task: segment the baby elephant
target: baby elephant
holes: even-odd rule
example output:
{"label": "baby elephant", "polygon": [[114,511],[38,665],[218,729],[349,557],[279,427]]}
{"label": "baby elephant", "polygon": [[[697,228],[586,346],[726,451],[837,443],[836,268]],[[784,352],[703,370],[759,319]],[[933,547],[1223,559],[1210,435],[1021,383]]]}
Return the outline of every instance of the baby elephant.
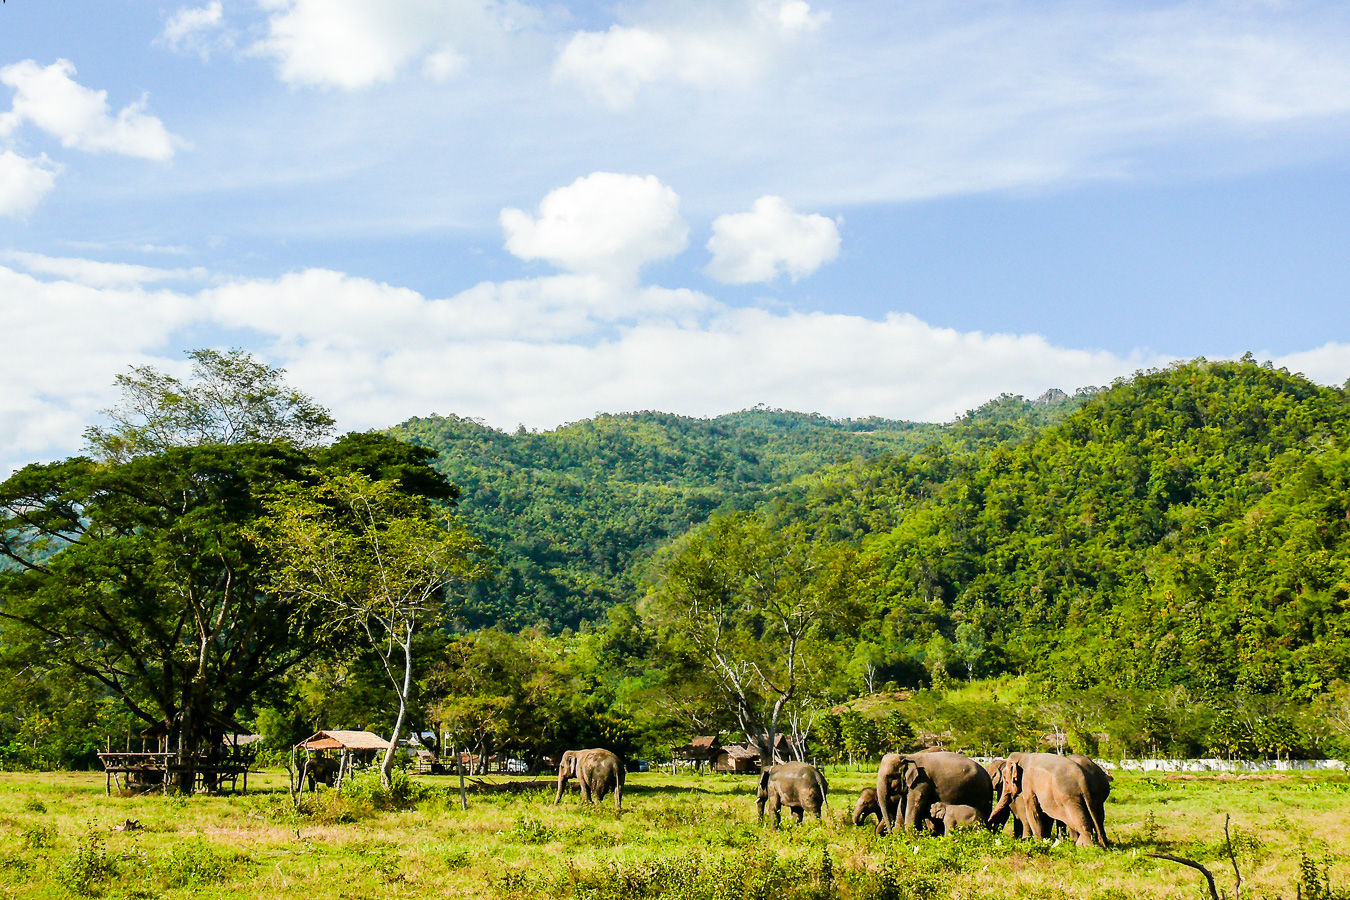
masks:
{"label": "baby elephant", "polygon": [[763,822],[766,806],[771,814],[770,827],[777,830],[780,823],[780,810],[784,807],[789,809],[797,823],[802,823],[804,811],[808,811],[820,819],[822,809],[826,804],[828,785],[822,774],[812,765],[801,762],[787,762],[767,768],[761,774],[757,795],[758,819]]}
{"label": "baby elephant", "polygon": [[929,809],[929,816],[935,831],[939,834],[948,834],[957,826],[986,825],[985,819],[976,808],[966,805],[950,805],[940,802],[934,802]]}
{"label": "baby elephant", "polygon": [[[874,788],[869,787],[863,789],[860,794],[853,813],[852,821],[855,826],[861,826],[865,824],[869,816],[876,816],[876,821],[875,829],[877,834],[884,834],[886,830],[885,824],[877,798],[877,794]],[[896,814],[896,810],[892,808],[892,819]]]}

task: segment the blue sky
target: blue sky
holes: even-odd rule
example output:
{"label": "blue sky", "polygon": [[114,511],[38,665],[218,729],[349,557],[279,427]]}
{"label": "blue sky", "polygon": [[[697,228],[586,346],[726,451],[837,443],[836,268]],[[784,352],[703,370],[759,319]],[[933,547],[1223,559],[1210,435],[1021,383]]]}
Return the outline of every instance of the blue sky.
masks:
{"label": "blue sky", "polygon": [[418,413],[461,413],[501,426],[549,427],[599,412],[654,408],[707,416],[761,403],[837,415],[946,419],[996,394],[1093,385],[1178,358],[1258,355],[1329,384],[1350,379],[1350,321],[1344,248],[1350,243],[1350,12],[1343,3],[1260,2],[1110,3],[739,0],[594,4],[480,0],[197,0],[184,4],[10,1],[0,7],[0,324],[9,350],[0,361],[0,469],[77,451],[82,430],[110,400],[113,376],[136,364],[181,371],[186,348],[242,345],[286,369],[350,428],[381,427]]}

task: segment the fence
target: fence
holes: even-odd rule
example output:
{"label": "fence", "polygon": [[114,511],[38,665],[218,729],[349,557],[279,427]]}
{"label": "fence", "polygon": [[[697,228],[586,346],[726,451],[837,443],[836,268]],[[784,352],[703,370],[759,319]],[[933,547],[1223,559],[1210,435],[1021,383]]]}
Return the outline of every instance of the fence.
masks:
{"label": "fence", "polygon": [[1205,759],[1124,759],[1116,761],[1096,760],[1104,768],[1137,771],[1184,772],[1248,772],[1271,771],[1312,771],[1343,770],[1347,768],[1344,761],[1331,759],[1309,760],[1233,760],[1209,758]]}

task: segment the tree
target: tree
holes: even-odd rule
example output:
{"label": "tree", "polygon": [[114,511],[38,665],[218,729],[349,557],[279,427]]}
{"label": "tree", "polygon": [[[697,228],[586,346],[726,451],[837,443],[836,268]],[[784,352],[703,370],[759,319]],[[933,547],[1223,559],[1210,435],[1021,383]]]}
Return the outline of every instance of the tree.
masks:
{"label": "tree", "polygon": [[[283,675],[317,648],[304,636],[315,622],[262,588],[261,555],[244,533],[263,510],[263,496],[302,476],[307,459],[298,449],[282,444],[254,444],[176,448],[120,463],[98,464],[86,458],[25,467],[0,486],[0,551],[18,570],[0,575],[0,615],[16,626],[5,630],[9,651],[36,654],[48,665],[88,678],[119,700],[142,722],[163,727],[172,745],[194,755],[211,753],[223,732],[236,730],[235,714],[274,689]],[[191,791],[196,776],[188,770],[179,787]]]}
{"label": "tree", "polygon": [[192,377],[189,383],[145,365],[115,378],[122,399],[103,413],[109,420],[108,426],[92,426],[84,431],[89,450],[98,458],[114,462],[161,452],[173,447],[283,440],[300,448],[317,446],[331,433],[334,423],[330,414],[307,395],[284,384],[284,370],[271,368],[238,348],[225,353],[200,348],[186,354],[192,361]]}
{"label": "tree", "polygon": [[670,650],[694,659],[748,739],[757,745],[762,760],[773,760],[773,746],[783,713],[801,688],[804,678],[815,674],[819,667],[815,659],[830,630],[850,623],[852,610],[848,589],[851,558],[841,546],[811,542],[800,528],[775,529],[757,515],[715,516],[707,525],[683,538],[663,563],[659,586],[647,596],[641,614],[658,629]]}
{"label": "tree", "polygon": [[413,641],[420,628],[432,623],[446,606],[450,589],[482,576],[487,571],[486,548],[449,515],[420,498],[402,492],[395,484],[355,473],[322,476],[316,485],[289,485],[269,506],[269,515],[254,533],[259,543],[268,546],[280,566],[269,581],[272,589],[325,621],[320,630],[334,637],[359,634],[376,654],[394,690],[399,708],[382,768],[382,780],[388,785],[407,711],[415,667]]}

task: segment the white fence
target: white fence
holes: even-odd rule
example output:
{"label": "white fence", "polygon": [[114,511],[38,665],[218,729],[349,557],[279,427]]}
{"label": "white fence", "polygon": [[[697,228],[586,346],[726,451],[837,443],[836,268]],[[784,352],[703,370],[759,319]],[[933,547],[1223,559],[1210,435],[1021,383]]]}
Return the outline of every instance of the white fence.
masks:
{"label": "white fence", "polygon": [[1343,770],[1347,767],[1343,761],[1330,759],[1310,760],[1234,760],[1212,758],[1208,759],[1123,759],[1118,761],[1096,760],[1104,768],[1143,771],[1182,772],[1235,772]]}
{"label": "white fence", "polygon": [[[1311,760],[1231,760],[1214,758],[1200,759],[1147,759],[1094,760],[1106,770],[1120,769],[1134,771],[1187,772],[1250,772],[1273,771],[1322,771],[1343,770],[1347,768],[1344,761],[1331,759]],[[989,763],[995,757],[971,757],[982,765]]]}

